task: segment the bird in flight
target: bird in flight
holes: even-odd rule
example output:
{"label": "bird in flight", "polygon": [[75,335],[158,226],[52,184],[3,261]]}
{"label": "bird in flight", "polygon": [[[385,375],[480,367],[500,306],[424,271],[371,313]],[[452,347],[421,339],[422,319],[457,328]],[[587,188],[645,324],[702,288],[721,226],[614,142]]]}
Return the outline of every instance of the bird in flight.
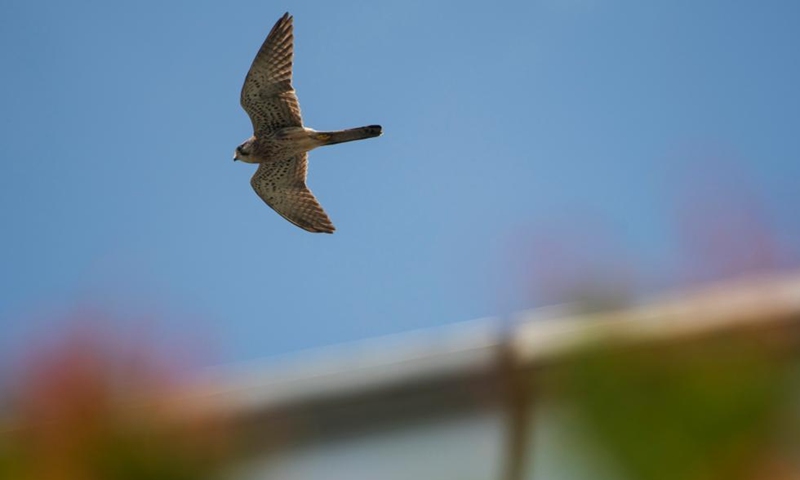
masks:
{"label": "bird in flight", "polygon": [[257,54],[246,77],[241,93],[240,103],[252,121],[254,135],[236,148],[234,160],[260,164],[251,180],[252,187],[263,201],[288,221],[305,230],[317,233],[334,233],[335,227],[306,184],[308,152],[316,147],[376,137],[382,135],[382,128],[379,124],[337,131],[319,132],[303,126],[298,99],[292,85],[293,40],[293,17],[286,12],[275,24]]}

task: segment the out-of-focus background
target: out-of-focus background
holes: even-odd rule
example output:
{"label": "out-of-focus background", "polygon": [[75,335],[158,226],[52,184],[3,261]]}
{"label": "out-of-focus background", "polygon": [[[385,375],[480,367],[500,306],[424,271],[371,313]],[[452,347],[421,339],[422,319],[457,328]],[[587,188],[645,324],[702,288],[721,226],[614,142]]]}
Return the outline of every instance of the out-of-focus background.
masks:
{"label": "out-of-focus background", "polygon": [[[217,475],[250,478],[665,478],[797,478],[797,335],[800,217],[794,208],[800,193],[798,61],[800,4],[663,1],[544,0],[533,2],[314,2],[271,4],[260,2],[10,2],[0,5],[0,471],[1,478],[194,478]],[[307,125],[326,130],[380,122],[386,133],[378,139],[317,150],[310,155],[309,183],[338,228],[334,236],[309,235],[265,207],[248,185],[254,166],[231,163],[233,148],[251,134],[249,120],[238,104],[239,89],[252,59],[275,20],[287,9],[295,16],[295,84]]]}

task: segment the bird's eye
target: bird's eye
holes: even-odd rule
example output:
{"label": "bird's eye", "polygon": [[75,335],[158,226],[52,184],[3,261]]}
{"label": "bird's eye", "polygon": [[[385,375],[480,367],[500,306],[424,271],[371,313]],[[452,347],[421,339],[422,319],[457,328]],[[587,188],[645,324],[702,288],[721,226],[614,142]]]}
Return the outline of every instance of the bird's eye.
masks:
{"label": "bird's eye", "polygon": [[240,145],[236,147],[237,152],[241,154],[244,154],[244,152],[241,146],[242,145]]}

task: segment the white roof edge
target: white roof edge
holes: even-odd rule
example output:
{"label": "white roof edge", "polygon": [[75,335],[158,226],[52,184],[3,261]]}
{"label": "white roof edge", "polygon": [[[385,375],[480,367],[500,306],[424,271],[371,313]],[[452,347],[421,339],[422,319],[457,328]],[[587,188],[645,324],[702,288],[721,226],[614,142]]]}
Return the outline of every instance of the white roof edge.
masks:
{"label": "white roof edge", "polygon": [[419,381],[443,375],[476,372],[493,368],[497,349],[501,342],[501,324],[499,318],[482,318],[474,320],[315,349],[259,361],[216,367],[208,370],[204,376],[204,395],[211,396],[235,408],[253,409],[291,402],[329,396],[352,394],[413,381]]}
{"label": "white roof edge", "polygon": [[515,358],[524,365],[546,361],[568,354],[588,342],[599,338],[632,341],[639,341],[657,338],[675,338],[717,330],[739,324],[774,320],[789,313],[800,313],[800,273],[756,276],[702,286],[696,289],[657,296],[621,311],[576,315],[574,306],[564,305],[533,310],[515,315],[508,338],[504,338],[504,325],[500,318],[485,318],[317,349],[260,361],[216,367],[205,373],[202,394],[233,409],[266,409],[291,402],[362,393],[414,381],[421,381],[441,376],[475,373],[497,368],[497,349],[508,339]]}
{"label": "white roof edge", "polygon": [[589,342],[604,341],[621,341],[632,342],[663,339],[678,339],[745,325],[755,325],[784,320],[788,315],[800,313],[800,273],[789,274],[758,275],[704,285],[691,290],[678,291],[652,297],[622,310],[557,318],[551,317],[543,319],[534,311],[517,317],[517,327],[512,342],[513,351],[522,363],[535,363],[563,355]]}

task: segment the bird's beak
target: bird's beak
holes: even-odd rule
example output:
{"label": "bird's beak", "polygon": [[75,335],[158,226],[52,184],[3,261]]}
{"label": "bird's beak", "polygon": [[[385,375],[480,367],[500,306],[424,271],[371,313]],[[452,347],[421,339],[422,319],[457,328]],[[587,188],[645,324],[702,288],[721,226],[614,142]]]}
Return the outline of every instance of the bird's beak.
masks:
{"label": "bird's beak", "polygon": [[233,160],[234,162],[237,161],[237,158],[234,154]]}

